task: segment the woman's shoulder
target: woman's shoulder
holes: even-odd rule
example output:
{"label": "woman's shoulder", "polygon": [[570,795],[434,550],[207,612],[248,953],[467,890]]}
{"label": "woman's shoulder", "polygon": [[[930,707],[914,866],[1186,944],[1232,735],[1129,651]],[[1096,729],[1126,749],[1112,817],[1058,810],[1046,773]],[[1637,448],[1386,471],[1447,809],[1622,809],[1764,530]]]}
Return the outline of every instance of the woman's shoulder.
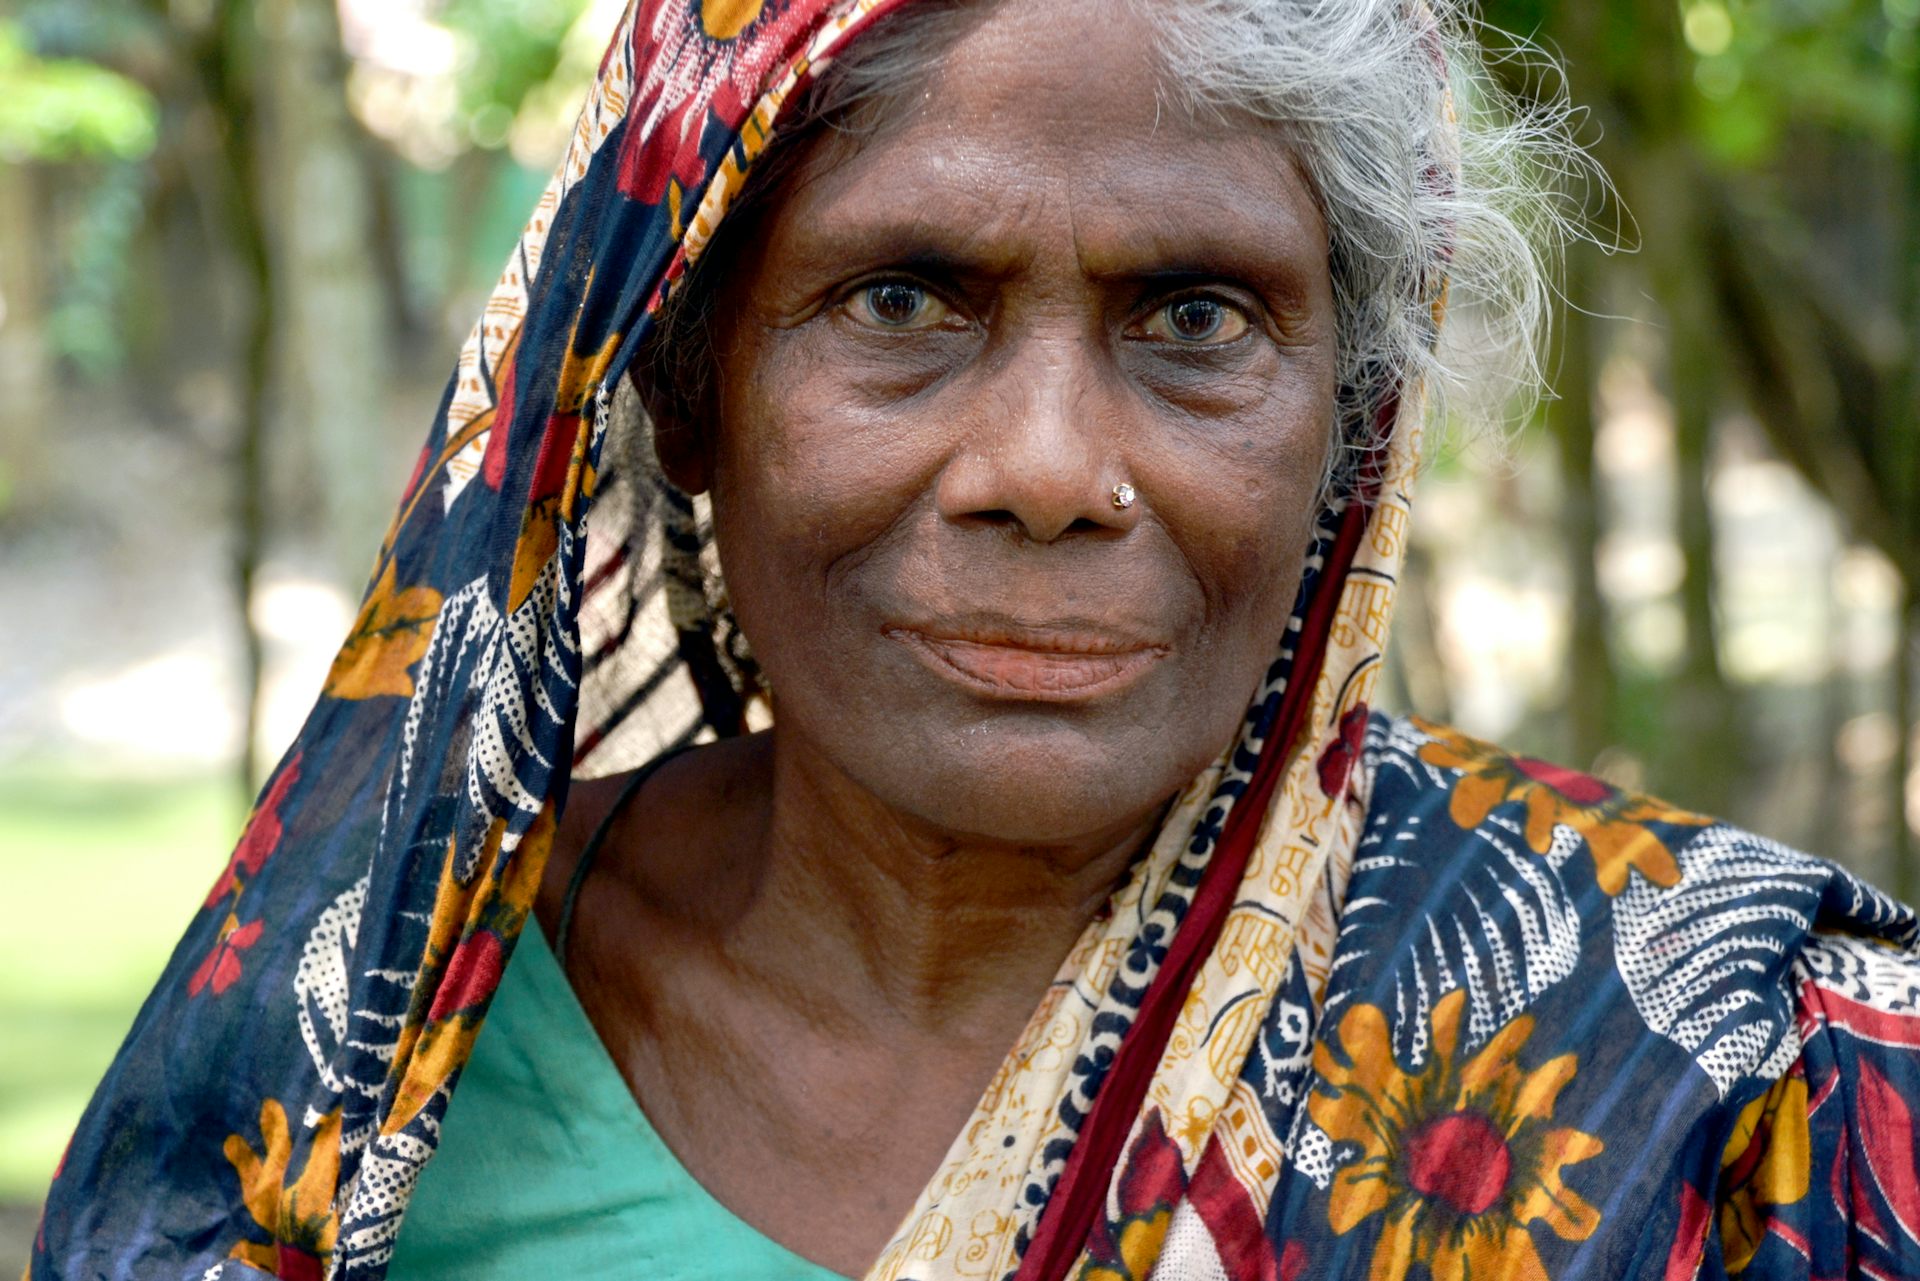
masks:
{"label": "woman's shoulder", "polygon": [[1405,1095],[1480,1082],[1511,1082],[1458,1107],[1530,1097],[1533,1107],[1512,1121],[1549,1127],[1566,1161],[1566,1185],[1594,1199],[1595,1215],[1566,1220],[1559,1237],[1625,1263],[1611,1275],[1747,1275],[1774,1279],[1859,1275],[1920,1277],[1920,959],[1914,913],[1841,867],[1728,824],[1421,721],[1374,716],[1363,757],[1372,774],[1368,811],[1345,897],[1324,998],[1315,1123],[1330,1128],[1318,1148],[1308,1125],[1301,1150],[1338,1154],[1360,1111],[1349,1082],[1383,1083]]}
{"label": "woman's shoulder", "polygon": [[1340,940],[1354,978],[1330,994],[1331,1004],[1358,997],[1345,988],[1363,983],[1384,1000],[1397,991],[1444,993],[1463,987],[1487,1010],[1551,1010],[1608,1023],[1611,1035],[1650,1039],[1682,1052],[1726,1098],[1786,1073],[1824,1020],[1873,1012],[1901,1020],[1897,1034],[1920,1046],[1920,929],[1912,911],[1837,864],[1718,820],[1418,719],[1375,716],[1365,752],[1373,776],[1369,808],[1349,887]]}
{"label": "woman's shoulder", "polygon": [[1369,725],[1365,754],[1373,779],[1364,849],[1403,848],[1447,863],[1512,864],[1524,855],[1573,890],[1597,895],[1612,906],[1654,911],[1663,930],[1706,913],[1756,921],[1795,919],[1809,936],[1826,931],[1868,937],[1909,957],[1919,957],[1920,927],[1912,911],[1839,864],[1652,795],[1621,788],[1594,775],[1506,749],[1420,718],[1375,715]]}

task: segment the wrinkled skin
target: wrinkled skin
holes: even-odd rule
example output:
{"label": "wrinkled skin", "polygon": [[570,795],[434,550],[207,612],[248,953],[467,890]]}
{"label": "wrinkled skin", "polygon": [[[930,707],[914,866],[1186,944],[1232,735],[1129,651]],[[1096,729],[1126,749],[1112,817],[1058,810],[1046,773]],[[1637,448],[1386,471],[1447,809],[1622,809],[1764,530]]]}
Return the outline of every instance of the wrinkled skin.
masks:
{"label": "wrinkled skin", "polygon": [[[1145,28],[1110,0],[1005,0],[959,43],[917,107],[858,145],[832,138],[803,159],[720,298],[718,409],[709,422],[662,422],[662,462],[679,485],[712,493],[725,575],[738,616],[775,692],[776,730],[681,757],[660,771],[618,823],[582,898],[567,963],[580,998],[654,1125],[694,1174],[728,1206],[783,1244],[844,1273],[860,1274],[910,1208],[1077,935],[1152,831],[1169,798],[1229,743],[1281,635],[1298,583],[1334,407],[1333,311],[1325,230],[1298,165],[1275,130],[1193,117],[1163,101]],[[549,931],[579,844],[608,806],[617,782],[577,788],[538,909]]]}
{"label": "wrinkled skin", "polygon": [[[1007,52],[1000,77],[971,85],[851,158],[826,154],[775,215],[722,307],[719,424],[700,457],[674,460],[682,480],[712,491],[725,573],[742,623],[777,692],[782,734],[804,739],[888,807],[946,832],[1028,844],[1082,841],[1137,824],[1221,750],[1274,651],[1294,595],[1332,398],[1331,304],[1323,232],[1305,187],[1268,137],[1250,130],[1189,135],[1135,90],[1109,115],[1078,95],[1033,93],[1055,62],[1031,45]],[[1102,663],[1032,660],[1029,647],[1131,651]],[[1090,119],[1133,130],[1131,143],[1087,132]],[[1135,505],[1118,510],[1111,494],[1121,482],[1136,487]],[[956,655],[923,640],[987,640]]]}

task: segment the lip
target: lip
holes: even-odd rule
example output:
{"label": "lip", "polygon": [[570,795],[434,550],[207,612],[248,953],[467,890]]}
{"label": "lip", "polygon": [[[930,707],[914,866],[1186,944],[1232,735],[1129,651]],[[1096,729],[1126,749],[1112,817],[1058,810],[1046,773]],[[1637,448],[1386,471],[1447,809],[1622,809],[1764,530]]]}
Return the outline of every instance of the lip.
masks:
{"label": "lip", "polygon": [[884,629],[884,634],[906,645],[922,662],[938,674],[992,697],[1020,701],[1077,702],[1108,694],[1136,681],[1169,652],[1169,647],[1089,629],[1065,629],[1001,626],[933,629],[895,624]]}

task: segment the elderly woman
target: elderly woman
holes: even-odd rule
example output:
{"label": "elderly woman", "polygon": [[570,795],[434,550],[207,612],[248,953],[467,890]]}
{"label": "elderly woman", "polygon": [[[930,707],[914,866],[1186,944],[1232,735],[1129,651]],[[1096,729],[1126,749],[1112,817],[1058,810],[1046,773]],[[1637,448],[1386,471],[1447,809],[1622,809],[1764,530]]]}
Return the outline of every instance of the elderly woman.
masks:
{"label": "elderly woman", "polygon": [[1920,1277],[1914,917],[1826,862],[1437,727],[1371,715],[1426,396],[1444,380],[1441,301],[1474,305],[1476,342],[1526,344],[1541,295],[1513,179],[1565,157],[1546,130],[1491,125],[1458,17],[1412,0],[732,0],[636,0],[608,56],[570,152],[471,340],[325,692],[78,1130],[51,1194],[31,1277],[1162,1279]]}

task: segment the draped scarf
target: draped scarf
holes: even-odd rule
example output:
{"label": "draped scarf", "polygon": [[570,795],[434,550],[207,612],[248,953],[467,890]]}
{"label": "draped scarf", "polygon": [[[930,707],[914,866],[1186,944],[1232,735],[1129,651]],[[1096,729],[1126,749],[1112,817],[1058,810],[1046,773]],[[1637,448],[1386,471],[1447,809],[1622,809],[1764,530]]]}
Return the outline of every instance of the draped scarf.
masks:
{"label": "draped scarf", "polygon": [[[661,307],[703,251],[794,96],[838,49],[899,0],[630,0],[567,149],[470,335],[327,684],[79,1125],[53,1185],[29,1276],[379,1278],[507,959],[527,921],[570,778],[628,769],[675,745],[738,730],[751,717],[752,659],[728,609],[705,504],[676,491],[648,464],[644,419],[625,375]],[[1152,847],[1082,936],[868,1280],[1274,1274],[1262,1231],[1275,1185],[1294,1154],[1244,1077],[1258,1034],[1289,982],[1320,999],[1371,781],[1361,752],[1405,544],[1420,415],[1417,388],[1400,388],[1373,425],[1379,447],[1318,515],[1295,611],[1233,744],[1175,800]]]}

